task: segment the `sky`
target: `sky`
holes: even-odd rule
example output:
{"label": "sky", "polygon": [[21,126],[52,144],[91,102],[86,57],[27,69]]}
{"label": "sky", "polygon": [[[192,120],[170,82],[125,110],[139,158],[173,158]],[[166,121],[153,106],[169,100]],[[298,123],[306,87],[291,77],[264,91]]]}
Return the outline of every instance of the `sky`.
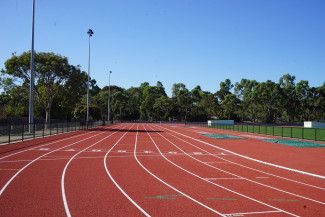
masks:
{"label": "sky", "polygon": [[[319,0],[125,0],[93,0],[89,1],[71,0],[36,0],[35,35],[35,51],[52,52],[68,57],[70,64],[81,65],[82,70],[88,71],[88,29],[92,28],[94,32],[91,42],[91,77],[95,79],[100,87],[108,85],[108,71],[112,70],[111,84],[126,88],[139,85],[146,81],[153,85],[158,81],[162,82],[170,95],[172,83],[182,82],[190,89],[199,84],[203,90],[214,92],[218,90],[220,82],[228,78],[234,83],[244,78],[260,81],[271,80],[277,82],[280,76],[286,73],[290,73],[296,76],[297,80],[308,80],[311,86],[321,86],[325,80],[325,0]],[[15,51],[18,55],[31,48],[31,0],[0,0],[0,69],[4,67],[4,63]]]}

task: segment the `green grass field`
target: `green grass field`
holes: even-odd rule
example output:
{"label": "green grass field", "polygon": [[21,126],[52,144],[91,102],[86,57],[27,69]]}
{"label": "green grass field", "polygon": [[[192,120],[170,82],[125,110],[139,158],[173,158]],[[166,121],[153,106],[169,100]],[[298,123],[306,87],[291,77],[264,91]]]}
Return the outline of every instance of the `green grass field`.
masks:
{"label": "green grass field", "polygon": [[214,125],[213,128],[232,130],[243,132],[248,132],[267,135],[271,135],[285,137],[304,139],[319,141],[325,141],[325,129],[312,128],[294,127],[281,127],[271,126],[251,125]]}

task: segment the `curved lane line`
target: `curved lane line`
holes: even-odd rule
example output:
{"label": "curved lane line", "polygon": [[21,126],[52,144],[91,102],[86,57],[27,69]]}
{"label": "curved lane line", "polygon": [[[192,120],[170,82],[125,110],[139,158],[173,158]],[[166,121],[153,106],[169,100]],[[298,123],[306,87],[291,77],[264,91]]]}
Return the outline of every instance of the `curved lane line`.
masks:
{"label": "curved lane line", "polygon": [[[239,175],[233,173],[219,168],[215,167],[196,158],[192,156],[185,152],[180,148],[164,136],[159,133],[158,134],[186,155],[195,160],[211,168],[221,171],[242,179],[268,188],[284,193],[297,197],[324,205],[325,203],[317,200],[313,199],[297,194],[290,192],[271,186],[255,181]],[[212,155],[211,153],[193,145],[194,147],[198,148],[203,151]],[[178,139],[182,141],[184,140],[180,139]]]}
{"label": "curved lane line", "polygon": [[67,216],[70,217],[72,216],[68,206],[66,194],[65,189],[65,177],[67,169],[70,164],[74,159],[77,156],[86,150],[94,146],[112,136],[118,132],[118,131],[115,132],[110,134],[102,139],[99,140],[93,144],[83,149],[71,157],[67,163],[66,164],[63,170],[61,177],[61,193],[65,210]]}
{"label": "curved lane line", "polygon": [[[209,153],[214,157],[228,162],[239,166],[247,169],[259,172],[265,174],[282,179],[296,183],[310,187],[322,190],[325,190],[325,188],[317,186],[303,182],[302,182],[295,180],[284,177],[267,172],[263,171],[253,168],[235,162],[210,153],[210,152],[207,153]],[[191,143],[182,139],[181,138],[174,135],[168,132],[166,133],[176,138],[200,149],[206,152],[207,152],[207,151],[199,147],[198,147]],[[191,132],[195,132],[193,131],[188,131]]]}
{"label": "curved lane line", "polygon": [[39,146],[35,146],[32,148],[28,148],[25,150],[19,151],[2,157],[0,157],[0,160],[4,159],[17,154],[22,153],[27,151],[32,150],[36,148],[39,148],[47,145],[51,145],[57,143],[73,138],[78,137],[92,133],[94,132],[89,132],[81,134],[66,138],[50,142]]}
{"label": "curved lane line", "polygon": [[[143,165],[138,159],[136,155],[137,142],[137,138],[138,132],[137,130],[135,146],[134,151],[134,156],[139,165],[148,173],[159,181],[161,182],[172,189],[180,194],[196,203],[213,212],[214,213],[218,214],[218,215],[226,217],[225,215],[210,207],[202,203],[176,188],[164,181],[154,174],[144,166]],[[147,133],[149,136],[148,132]],[[138,131],[138,128],[137,129]]]}
{"label": "curved lane line", "polygon": [[98,133],[100,134],[96,134],[90,137],[88,137],[84,139],[78,141],[54,150],[40,156],[30,162],[22,168],[13,176],[11,178],[2,188],[0,192],[0,196],[2,195],[5,190],[14,179],[29,166],[38,160],[47,155],[53,153],[57,151],[81,142],[89,139],[102,134],[104,133]]}
{"label": "curved lane line", "polygon": [[221,188],[225,190],[233,193],[248,199],[253,201],[264,205],[274,209],[285,213],[289,215],[298,217],[298,215],[291,213],[281,209],[268,204],[258,200],[242,194],[238,192],[234,191],[223,186],[210,181],[194,173],[189,171],[175,163],[168,159],[161,151],[154,140],[152,138],[150,134],[148,134],[151,139],[155,145],[158,151],[164,159],[176,167],[198,178],[204,181]]}
{"label": "curved lane line", "polygon": [[250,157],[234,152],[209,143],[195,138],[189,136],[175,131],[167,128],[161,127],[170,131],[178,134],[196,141],[200,142],[204,144],[221,150],[246,159],[253,161],[270,166],[286,170],[302,174],[322,179],[325,179],[325,176],[308,172],[291,168],[275,164],[267,162]]}
{"label": "curved lane line", "polygon": [[[122,139],[128,132],[127,130],[121,137],[108,151],[105,155],[104,160],[104,166],[107,174],[111,180],[114,184],[128,200],[137,208],[146,216],[149,217],[151,216],[135,202],[121,187],[115,180],[110,173],[108,168],[107,165],[107,161],[108,155],[111,151]],[[133,126],[132,124],[131,128]]]}

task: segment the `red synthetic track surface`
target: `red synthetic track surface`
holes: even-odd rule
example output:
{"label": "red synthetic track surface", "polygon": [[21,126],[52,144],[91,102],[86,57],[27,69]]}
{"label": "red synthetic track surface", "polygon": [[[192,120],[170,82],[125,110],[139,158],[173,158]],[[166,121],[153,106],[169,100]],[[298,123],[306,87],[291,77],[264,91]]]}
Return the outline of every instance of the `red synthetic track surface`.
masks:
{"label": "red synthetic track surface", "polygon": [[162,216],[325,216],[325,148],[299,148],[269,143],[253,138],[251,133],[246,139],[213,139],[201,135],[205,133],[221,133],[245,136],[243,132],[236,132],[178,125],[152,124],[120,124],[107,127],[103,127],[90,131],[81,131],[71,134],[65,134],[26,142],[0,146],[0,216]]}

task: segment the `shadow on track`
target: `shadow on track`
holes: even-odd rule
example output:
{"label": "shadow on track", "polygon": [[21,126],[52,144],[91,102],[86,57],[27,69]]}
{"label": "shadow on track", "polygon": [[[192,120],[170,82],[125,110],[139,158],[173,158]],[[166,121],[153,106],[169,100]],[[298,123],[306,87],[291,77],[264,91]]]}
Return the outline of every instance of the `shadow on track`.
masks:
{"label": "shadow on track", "polygon": [[164,131],[154,130],[139,130],[133,129],[135,130],[120,129],[116,128],[112,129],[96,128],[98,129],[90,129],[87,131],[101,131],[116,132],[116,131],[123,132],[132,132],[147,133],[145,132],[152,133],[160,133]]}

